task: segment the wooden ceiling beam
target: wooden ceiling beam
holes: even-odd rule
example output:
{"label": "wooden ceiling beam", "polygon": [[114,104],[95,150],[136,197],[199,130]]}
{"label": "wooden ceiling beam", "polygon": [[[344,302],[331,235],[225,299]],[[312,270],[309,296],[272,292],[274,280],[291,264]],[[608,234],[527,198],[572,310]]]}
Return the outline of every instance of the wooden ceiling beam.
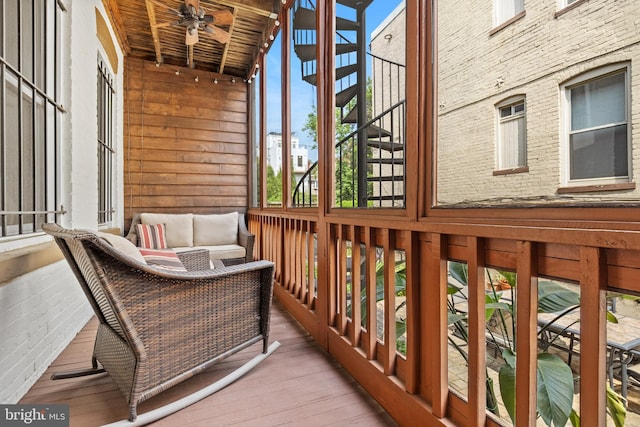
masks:
{"label": "wooden ceiling beam", "polygon": [[155,51],[156,58],[156,62],[159,64],[163,62],[161,53],[161,49],[157,24],[156,19],[155,10],[155,6],[153,2],[149,0],[145,0],[148,17]]}
{"label": "wooden ceiling beam", "polygon": [[125,54],[128,55],[131,53],[131,48],[127,38],[126,31],[120,12],[117,0],[101,0],[105,9],[119,45]]}
{"label": "wooden ceiling beam", "polygon": [[[231,7],[240,10],[248,12],[267,17],[273,19],[277,19],[278,13],[271,10],[264,9],[264,2],[260,3],[255,2],[231,0],[216,0],[215,3]],[[261,6],[254,6],[259,5]]]}
{"label": "wooden ceiling beam", "polygon": [[[221,60],[219,69],[219,73],[223,75],[227,56],[229,49],[230,43],[226,43],[224,49]],[[230,26],[228,31],[230,36],[234,33],[233,32],[235,25],[237,13],[237,9],[233,7],[233,22]]]}

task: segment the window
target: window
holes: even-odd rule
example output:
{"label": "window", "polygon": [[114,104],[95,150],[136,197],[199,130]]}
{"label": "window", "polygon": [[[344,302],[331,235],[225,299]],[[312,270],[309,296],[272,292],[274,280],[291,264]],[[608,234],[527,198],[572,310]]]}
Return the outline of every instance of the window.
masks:
{"label": "window", "polygon": [[97,89],[98,133],[98,223],[103,224],[110,223],[113,218],[114,209],[113,202],[113,188],[112,184],[113,178],[114,154],[113,136],[114,114],[114,96],[113,79],[104,61],[98,56],[98,85]]}
{"label": "window", "polygon": [[523,97],[515,100],[511,99],[498,105],[497,109],[498,113],[498,130],[497,153],[497,169],[502,170],[522,167],[526,165],[526,131],[525,108],[525,101]]}
{"label": "window", "polygon": [[628,125],[628,95],[627,67],[620,69],[608,68],[587,74],[568,83],[564,91],[567,107],[566,158],[568,162],[564,182],[577,185],[628,182],[630,178],[629,154],[630,140]]}
{"label": "window", "polygon": [[26,235],[39,231],[42,223],[56,220],[55,215],[61,213],[58,198],[58,145],[61,109],[59,105],[59,63],[57,59],[60,53],[60,7],[58,2],[30,2],[11,0],[3,3],[0,31],[0,89],[0,221],[0,237]]}
{"label": "window", "polygon": [[495,0],[494,7],[495,7],[494,14],[494,25],[498,26],[524,11],[524,0]]}
{"label": "window", "polygon": [[300,168],[304,166],[303,163],[303,156],[299,155],[298,157],[297,155],[297,166]]}

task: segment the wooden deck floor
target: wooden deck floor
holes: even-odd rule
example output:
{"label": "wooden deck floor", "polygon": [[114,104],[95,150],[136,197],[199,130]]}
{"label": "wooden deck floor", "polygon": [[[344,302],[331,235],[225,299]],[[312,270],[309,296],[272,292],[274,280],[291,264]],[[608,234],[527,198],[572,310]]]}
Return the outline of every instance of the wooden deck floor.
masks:
{"label": "wooden deck floor", "polygon": [[[331,359],[278,303],[274,302],[271,327],[270,342],[279,341],[282,347],[245,376],[221,391],[181,411],[152,424],[156,426],[310,426],[340,426],[344,425],[385,426],[396,425],[387,413],[361,389],[355,381]],[[87,427],[101,425],[128,418],[126,400],[107,374],[53,381],[49,379],[52,372],[83,368],[89,366],[97,322],[95,318],[89,322],[19,403],[62,403],[70,405],[70,426]],[[260,352],[262,344],[258,343],[177,386],[141,404],[138,409],[139,415],[182,397],[215,381],[244,363]]]}

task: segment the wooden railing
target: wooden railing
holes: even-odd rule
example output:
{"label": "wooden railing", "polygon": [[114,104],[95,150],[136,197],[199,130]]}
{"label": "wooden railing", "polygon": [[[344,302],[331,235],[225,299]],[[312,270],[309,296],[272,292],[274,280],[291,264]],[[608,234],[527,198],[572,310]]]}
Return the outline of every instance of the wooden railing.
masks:
{"label": "wooden railing", "polygon": [[[376,400],[402,425],[498,425],[494,417],[486,412],[485,268],[494,268],[517,273],[515,328],[517,363],[515,424],[535,426],[536,408],[537,303],[539,278],[548,278],[578,285],[580,294],[580,317],[579,410],[583,426],[605,425],[607,351],[606,328],[606,289],[635,295],[640,293],[640,233],[635,231],[577,228],[433,220],[409,221],[341,215],[320,216],[287,212],[249,211],[249,229],[257,235],[255,257],[269,259],[276,263],[276,296],[321,345],[339,361]],[[468,267],[468,371],[466,398],[450,390],[451,375],[447,366],[451,355],[448,344],[447,292],[449,260],[464,262]],[[397,275],[400,264],[405,275]]]}

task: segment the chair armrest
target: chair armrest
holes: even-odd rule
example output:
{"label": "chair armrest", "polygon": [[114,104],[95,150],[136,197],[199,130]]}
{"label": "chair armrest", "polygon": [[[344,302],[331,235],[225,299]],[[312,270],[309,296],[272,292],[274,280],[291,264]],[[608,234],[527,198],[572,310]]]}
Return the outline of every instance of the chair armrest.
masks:
{"label": "chair armrest", "polygon": [[249,262],[253,261],[253,249],[255,242],[255,235],[251,234],[248,230],[245,223],[245,218],[244,214],[239,214],[238,221],[238,244],[244,247],[246,253],[245,258],[245,262]]}
{"label": "chair armrest", "polygon": [[187,270],[188,271],[192,271],[207,270],[211,269],[211,263],[210,254],[207,249],[198,249],[182,252],[178,252],[177,255]]}
{"label": "chair armrest", "polygon": [[141,223],[140,216],[140,214],[135,214],[132,220],[130,228],[128,234],[124,237],[127,239],[137,246],[138,242],[138,239],[136,225]]}

